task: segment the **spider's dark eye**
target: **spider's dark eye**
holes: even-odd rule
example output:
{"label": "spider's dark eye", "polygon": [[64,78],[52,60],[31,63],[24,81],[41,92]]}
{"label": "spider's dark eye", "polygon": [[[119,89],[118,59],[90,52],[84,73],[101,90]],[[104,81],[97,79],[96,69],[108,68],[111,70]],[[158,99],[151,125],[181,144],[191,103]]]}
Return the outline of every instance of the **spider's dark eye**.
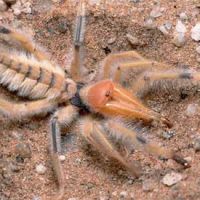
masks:
{"label": "spider's dark eye", "polygon": [[107,91],[105,95],[107,97],[111,96],[110,95],[110,91]]}

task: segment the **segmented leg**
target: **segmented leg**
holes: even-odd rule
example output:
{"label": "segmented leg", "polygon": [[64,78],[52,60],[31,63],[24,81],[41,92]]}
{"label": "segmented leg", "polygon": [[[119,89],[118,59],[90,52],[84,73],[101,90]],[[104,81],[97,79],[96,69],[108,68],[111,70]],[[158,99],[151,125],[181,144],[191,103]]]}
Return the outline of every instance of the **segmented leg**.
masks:
{"label": "segmented leg", "polygon": [[157,68],[155,69],[162,70],[170,67],[166,65],[165,64],[153,61],[147,60],[140,60],[138,61],[126,63],[123,63],[118,66],[114,74],[114,81],[116,82],[120,82],[120,78],[121,78],[123,72],[129,69],[132,69],[137,68],[148,70],[153,69]]}
{"label": "segmented leg", "polygon": [[114,68],[116,68],[122,64],[124,64],[136,61],[143,60],[145,59],[135,51],[126,51],[128,52],[124,52],[113,54],[108,55],[105,59],[102,66],[103,70],[103,79],[107,79],[110,78],[111,74],[111,70]]}
{"label": "segmented leg", "polygon": [[82,56],[81,52],[83,44],[85,28],[85,4],[83,0],[81,0],[79,4],[78,12],[77,15],[75,31],[74,36],[74,56],[70,70],[70,73],[73,79],[77,81],[80,81],[81,75],[80,69],[82,64]]}
{"label": "segmented leg", "polygon": [[16,103],[1,99],[0,100],[0,113],[7,116],[12,119],[19,119],[25,117],[29,117],[43,113],[48,112],[52,110],[57,106],[57,103],[55,102],[50,102],[49,100],[45,99],[34,101],[22,103]]}
{"label": "segmented leg", "polygon": [[180,79],[184,80],[199,81],[200,79],[200,73],[196,72],[189,72],[185,70],[178,70],[170,71],[171,70],[164,71],[164,70],[160,72],[152,71],[148,72],[148,71],[141,74],[135,82],[132,87],[132,91],[135,95],[137,93],[142,89],[144,89],[145,85],[149,84],[148,85],[148,86],[152,85],[154,81],[163,80],[175,80]]}
{"label": "segmented leg", "polygon": [[177,162],[185,166],[186,167],[188,167],[188,163],[184,158],[170,150],[164,148],[157,145],[153,143],[148,142],[144,137],[140,136],[136,133],[133,131],[126,128],[122,126],[118,123],[111,121],[109,121],[108,124],[108,129],[110,129],[113,134],[114,135],[118,138],[122,138],[120,139],[125,140],[129,143],[134,146],[134,148],[145,151],[149,153],[157,156],[161,158],[168,159],[173,159]]}
{"label": "segmented leg", "polygon": [[137,166],[132,163],[127,162],[124,157],[120,154],[114,146],[108,139],[105,135],[106,135],[101,124],[95,121],[89,119],[85,121],[84,122],[82,133],[83,135],[89,143],[90,143],[100,151],[117,160],[127,168],[134,176],[139,177],[141,172],[140,173],[140,169]]}
{"label": "segmented leg", "polygon": [[76,108],[72,106],[67,106],[57,111],[53,116],[51,120],[50,142],[50,151],[53,167],[58,183],[59,190],[58,193],[54,199],[59,200],[63,199],[65,183],[64,182],[64,175],[62,167],[60,161],[59,156],[61,152],[60,132],[60,128],[63,126],[69,126],[76,117],[78,113],[77,112]]}
{"label": "segmented leg", "polygon": [[47,56],[40,50],[37,48],[36,47],[32,41],[23,34],[16,31],[15,31],[3,26],[0,26],[0,34],[6,34],[12,38],[20,43],[24,49],[25,49],[29,52],[33,54],[38,60],[48,60]]}

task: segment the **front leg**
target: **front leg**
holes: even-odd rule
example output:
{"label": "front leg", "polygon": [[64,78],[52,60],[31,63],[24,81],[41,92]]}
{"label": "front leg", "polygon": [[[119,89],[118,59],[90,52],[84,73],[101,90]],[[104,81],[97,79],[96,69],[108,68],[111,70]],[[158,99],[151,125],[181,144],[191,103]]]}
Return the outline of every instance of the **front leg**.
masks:
{"label": "front leg", "polygon": [[50,150],[51,158],[53,166],[54,171],[58,182],[59,191],[55,198],[57,200],[59,200],[63,198],[64,192],[64,175],[62,167],[60,161],[59,156],[61,152],[61,135],[60,131],[61,127],[66,126],[70,126],[70,124],[74,121],[78,114],[77,109],[73,106],[68,106],[61,109],[56,112],[55,113],[52,118],[51,120],[50,143]]}

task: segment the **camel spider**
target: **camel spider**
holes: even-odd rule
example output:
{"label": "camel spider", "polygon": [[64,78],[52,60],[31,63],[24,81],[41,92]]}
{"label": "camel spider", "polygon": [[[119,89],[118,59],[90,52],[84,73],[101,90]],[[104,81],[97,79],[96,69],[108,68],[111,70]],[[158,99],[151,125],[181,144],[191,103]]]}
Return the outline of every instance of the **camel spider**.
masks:
{"label": "camel spider", "polygon": [[[14,51],[11,53],[0,52],[0,84],[6,87],[9,91],[14,92],[19,96],[30,98],[30,101],[19,103],[11,102],[0,98],[0,113],[11,118],[18,119],[32,116],[47,112],[47,113],[56,109],[50,120],[50,153],[54,170],[58,181],[59,191],[56,199],[62,199],[64,192],[64,179],[62,167],[59,160],[59,155],[61,151],[60,140],[60,129],[64,126],[69,127],[73,121],[79,121],[79,131],[85,138],[92,145],[109,156],[117,160],[129,170],[133,175],[137,177],[141,174],[141,170],[133,163],[128,162],[126,158],[109,139],[107,135],[112,135],[121,142],[125,141],[131,144],[136,148],[166,159],[173,159],[183,165],[189,164],[181,156],[171,150],[161,147],[148,141],[137,133],[137,131],[129,129],[124,121],[135,121],[140,120],[146,123],[150,123],[154,121],[163,123],[168,126],[171,126],[170,121],[158,113],[145,106],[136,96],[146,83],[151,85],[155,80],[168,79],[182,79],[199,80],[199,75],[194,73],[182,70],[176,71],[171,71],[169,66],[161,63],[151,61],[144,58],[135,51],[131,51],[111,54],[105,58],[102,64],[100,72],[95,76],[89,82],[82,78],[80,67],[81,67],[81,49],[83,45],[83,40],[85,21],[85,4],[80,2],[77,16],[77,20],[74,41],[74,57],[70,69],[70,77],[66,77],[64,70],[60,67],[52,63],[42,51],[35,47],[34,43],[21,33],[4,26],[0,26],[0,34],[8,37],[19,42],[22,47],[26,50],[26,54]],[[120,85],[122,75],[126,70],[140,68],[144,69],[132,86],[130,91]]]}

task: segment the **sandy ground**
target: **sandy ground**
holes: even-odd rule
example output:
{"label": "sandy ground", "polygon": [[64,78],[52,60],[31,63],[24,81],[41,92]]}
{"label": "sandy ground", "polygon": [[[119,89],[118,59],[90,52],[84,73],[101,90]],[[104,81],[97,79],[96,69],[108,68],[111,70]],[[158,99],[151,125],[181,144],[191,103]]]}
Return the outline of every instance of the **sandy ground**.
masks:
{"label": "sandy ground", "polygon": [[[191,168],[185,169],[171,160],[165,162],[147,154],[137,152],[131,157],[142,163],[144,174],[141,178],[135,179],[117,164],[109,159],[105,159],[95,151],[84,147],[82,140],[78,137],[73,135],[73,131],[63,138],[63,151],[66,158],[63,164],[65,176],[65,200],[72,198],[79,200],[105,200],[109,199],[156,200],[196,200],[200,199],[200,153],[194,150],[193,143],[200,134],[199,119],[198,112],[191,116],[186,116],[186,110],[189,104],[199,104],[199,95],[190,91],[178,92],[173,92],[169,95],[159,95],[155,93],[149,96],[146,102],[149,106],[159,110],[175,124],[171,130],[176,134],[170,139],[164,139],[161,135],[165,128],[151,128],[146,137],[172,149],[180,151],[183,155],[191,160]],[[196,48],[199,44],[190,38],[190,29],[199,21],[198,1],[190,0],[160,0],[160,7],[164,8],[161,16],[153,20],[154,27],[149,29],[145,23],[157,1],[147,0],[142,0],[137,3],[126,1],[107,1],[107,5],[96,5],[90,0],[91,5],[87,9],[87,23],[85,45],[85,64],[88,69],[96,69],[99,63],[107,54],[121,51],[136,50],[145,57],[172,65],[177,68],[185,66],[198,70],[199,66]],[[0,200],[38,200],[45,195],[50,197],[56,194],[57,188],[48,152],[49,116],[42,118],[36,118],[14,123],[5,118],[1,117],[0,122]],[[70,63],[74,22],[76,11],[76,2],[68,0],[54,3],[48,0],[34,0],[31,5],[33,13],[14,16],[11,11],[6,11],[1,18],[1,22],[28,31],[38,43],[48,50],[51,55],[51,59],[56,60],[64,69]],[[188,19],[184,22],[187,28],[186,42],[182,47],[178,48],[172,43],[175,26],[181,12],[186,12]],[[165,186],[161,181],[166,174],[173,171],[181,173],[182,180],[170,187]],[[20,143],[25,143],[29,145],[31,153],[29,151],[27,158],[18,157],[15,146]],[[166,36],[157,28],[167,22],[171,22],[172,27]],[[138,45],[131,45],[126,36],[127,32],[140,40]],[[44,175],[38,175],[35,169],[37,164],[43,164],[47,169]]]}

